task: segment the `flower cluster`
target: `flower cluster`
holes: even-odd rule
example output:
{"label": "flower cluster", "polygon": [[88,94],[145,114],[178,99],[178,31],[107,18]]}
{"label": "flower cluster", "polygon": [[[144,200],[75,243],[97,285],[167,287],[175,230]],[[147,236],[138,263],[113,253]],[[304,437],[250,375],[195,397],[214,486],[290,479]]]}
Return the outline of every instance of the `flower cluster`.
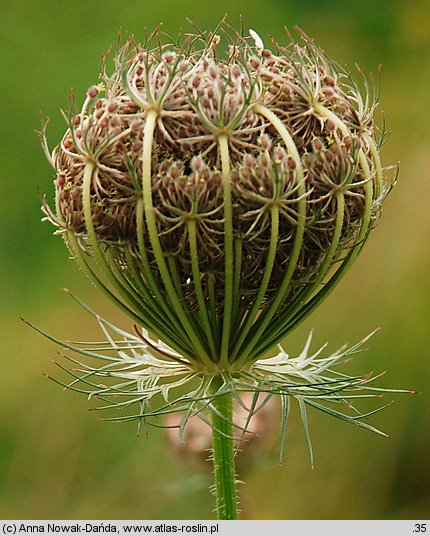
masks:
{"label": "flower cluster", "polygon": [[[212,378],[223,377],[216,396],[231,390],[274,393],[298,398],[303,417],[306,404],[322,409],[317,397],[339,402],[348,399],[342,392],[367,386],[368,378],[327,377],[320,374],[339,359],[339,353],[322,362],[304,356],[293,362],[281,352],[275,360],[260,359],[316,307],[355,260],[380,214],[381,203],[392,185],[378,155],[385,136],[373,123],[379,90],[372,92],[363,78],[364,97],[354,76],[331,61],[302,31],[284,47],[274,42],[270,51],[253,31],[247,38],[222,23],[213,33],[188,34],[176,43],[163,44],[161,34],[150,36],[143,45],[130,40],[116,51],[112,75],[103,61],[99,83],[89,88],[82,107],[71,106],[65,136],[49,157],[55,170],[56,205],[55,212],[45,203],[43,209],[91,280],[140,326],[135,336],[124,335],[128,358],[122,345],[108,339],[122,361],[117,370],[117,358],[101,368],[84,368],[83,379],[107,375],[124,380],[115,387],[93,385],[93,393],[103,394],[105,388],[119,396],[129,396],[140,404],[139,419],[168,411],[168,407],[187,406],[186,416],[212,404]],[[167,393],[192,379],[198,381],[196,389],[173,404]],[[164,397],[166,405],[155,411],[146,406],[156,392]],[[221,39],[228,41],[225,57],[220,59]],[[306,363],[312,373],[300,373]]]}

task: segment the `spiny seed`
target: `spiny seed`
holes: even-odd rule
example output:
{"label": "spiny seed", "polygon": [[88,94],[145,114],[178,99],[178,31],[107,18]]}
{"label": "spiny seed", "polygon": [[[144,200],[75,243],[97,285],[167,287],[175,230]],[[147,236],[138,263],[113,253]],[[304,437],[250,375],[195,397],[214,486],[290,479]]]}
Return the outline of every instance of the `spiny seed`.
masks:
{"label": "spiny seed", "polygon": [[313,159],[311,155],[310,154],[306,154],[304,157],[304,161],[305,165],[310,169],[313,163]]}
{"label": "spiny seed", "polygon": [[352,138],[350,136],[346,136],[343,141],[344,141],[345,148],[348,150],[350,150],[352,146]]}
{"label": "spiny seed", "polygon": [[313,141],[313,146],[315,151],[318,152],[322,151],[324,149],[324,145],[320,138],[318,138]]}
{"label": "spiny seed", "polygon": [[240,68],[237,65],[233,66],[233,67],[231,72],[233,77],[238,78],[242,75]]}
{"label": "spiny seed", "polygon": [[297,164],[294,158],[290,157],[288,157],[288,167],[292,170],[293,170],[297,168]]}
{"label": "spiny seed", "polygon": [[175,58],[175,54],[168,52],[169,53],[165,53],[163,58],[164,60],[167,64],[171,64],[174,60]]}
{"label": "spiny seed", "polygon": [[261,63],[259,59],[255,57],[252,57],[250,60],[251,65],[254,69],[258,69],[260,67]]}
{"label": "spiny seed", "polygon": [[191,169],[196,172],[202,169],[203,165],[201,158],[197,157],[193,157],[191,161]]}
{"label": "spiny seed", "polygon": [[264,134],[262,135],[261,135],[258,141],[259,141],[259,144],[264,152],[270,150],[271,146],[271,141],[268,135]]}
{"label": "spiny seed", "polygon": [[88,91],[87,93],[88,97],[93,98],[94,98],[98,95],[99,91],[99,90],[96,86],[92,86]]}

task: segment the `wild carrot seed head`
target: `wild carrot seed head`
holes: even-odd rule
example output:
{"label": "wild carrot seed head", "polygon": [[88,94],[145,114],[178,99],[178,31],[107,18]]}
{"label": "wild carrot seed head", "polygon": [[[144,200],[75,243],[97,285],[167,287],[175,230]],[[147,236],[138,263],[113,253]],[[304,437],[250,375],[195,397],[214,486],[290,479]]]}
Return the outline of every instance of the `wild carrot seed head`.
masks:
{"label": "wild carrot seed head", "polygon": [[[274,42],[270,51],[253,29],[247,39],[222,22],[214,33],[187,34],[181,42],[162,44],[163,35],[155,33],[142,46],[131,40],[116,52],[113,73],[108,75],[103,64],[99,84],[91,86],[79,110],[73,101],[66,132],[51,156],[44,137],[43,145],[55,170],[56,207],[54,212],[45,201],[43,209],[91,280],[136,323],[134,333],[126,333],[94,314],[108,342],[104,345],[53,340],[82,355],[104,361],[100,368],[79,362],[67,387],[103,400],[102,409],[138,407],[127,416],[108,419],[144,422],[181,411],[180,434],[193,414],[208,423],[207,412],[217,413],[213,401],[229,392],[248,412],[249,418],[240,431],[243,439],[251,417],[260,411],[273,395],[281,396],[281,438],[285,433],[291,398],[298,402],[309,446],[307,407],[312,407],[347,422],[381,433],[362,419],[377,410],[363,415],[351,406],[355,398],[379,396],[371,375],[349,377],[331,369],[359,350],[369,337],[348,349],[343,347],[326,358],[319,357],[323,349],[310,353],[311,335],[299,357],[292,358],[280,347],[275,357],[263,358],[277,344],[323,300],[355,260],[380,214],[381,203],[393,184],[382,165],[379,152],[386,133],[378,131],[374,121],[378,90],[373,95],[363,78],[364,93],[352,75],[334,63],[300,30],[299,41],[282,46]],[[252,393],[252,404],[244,406],[242,392]],[[220,33],[229,43],[223,57]]]}
{"label": "wild carrot seed head", "polygon": [[[70,113],[68,130],[51,156],[56,172],[56,216],[44,208],[69,243],[76,238],[80,251],[101,262],[98,253],[105,257],[103,269],[125,273],[126,282],[114,275],[122,287],[121,298],[132,311],[141,298],[149,309],[161,297],[180,324],[182,312],[192,320],[184,335],[186,344],[199,360],[190,336],[193,330],[213,362],[219,361],[222,347],[230,365],[243,353],[252,360],[288,333],[325,295],[329,287],[356,256],[380,214],[380,204],[391,186],[378,157],[382,138],[372,118],[378,101],[370,97],[367,84],[364,98],[354,78],[328,58],[302,31],[299,42],[292,41],[284,47],[274,43],[274,51],[261,47],[262,41],[253,31],[254,42],[221,25],[221,33],[231,42],[224,58],[219,51],[220,39],[216,32],[187,37],[182,44],[136,44],[132,39],[116,52],[114,73],[108,75],[103,67],[99,84],[90,87],[81,109]],[[163,339],[163,330],[141,322]],[[236,330],[245,326],[246,333],[240,341]],[[87,185],[84,177],[92,166]],[[255,329],[260,335],[251,341]]]}

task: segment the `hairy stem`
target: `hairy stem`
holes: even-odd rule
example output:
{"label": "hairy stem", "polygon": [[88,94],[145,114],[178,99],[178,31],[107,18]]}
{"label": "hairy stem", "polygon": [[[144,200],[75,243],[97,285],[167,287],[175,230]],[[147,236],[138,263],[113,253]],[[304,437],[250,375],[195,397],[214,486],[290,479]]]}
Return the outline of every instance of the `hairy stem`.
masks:
{"label": "hairy stem", "polygon": [[[237,499],[235,466],[234,455],[233,434],[232,417],[233,413],[232,406],[232,393],[226,393],[215,398],[213,404],[215,410],[212,416],[212,448],[215,484],[216,509],[219,520],[233,520],[237,519]],[[222,382],[216,382],[215,392]]]}

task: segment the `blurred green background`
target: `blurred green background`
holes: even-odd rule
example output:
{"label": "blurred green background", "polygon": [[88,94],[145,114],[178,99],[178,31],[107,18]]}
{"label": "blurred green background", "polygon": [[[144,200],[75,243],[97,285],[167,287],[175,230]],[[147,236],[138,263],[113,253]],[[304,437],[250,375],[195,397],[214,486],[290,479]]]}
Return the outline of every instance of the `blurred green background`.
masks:
{"label": "blurred green background", "polygon": [[276,0],[157,1],[2,1],[0,12],[1,119],[0,272],[0,518],[55,519],[203,519],[212,517],[213,499],[208,490],[211,475],[190,462],[173,455],[162,432],[153,429],[149,438],[136,438],[134,425],[100,424],[85,399],[47,382],[41,373],[59,374],[49,360],[59,349],[19,322],[20,314],[52,333],[66,338],[97,339],[98,328],[60,290],[68,286],[100,312],[126,328],[130,325],[92,288],[69,258],[60,238],[52,236],[52,227],[41,222],[38,188],[52,196],[52,172],[41,151],[35,129],[39,128],[39,111],[50,117],[49,138],[52,147],[66,128],[58,110],[67,106],[68,92],[72,86],[80,100],[89,86],[97,80],[100,53],[115,44],[119,28],[138,37],[162,21],[167,32],[175,35],[188,16],[205,29],[211,29],[227,11],[234,25],[242,13],[246,23],[267,40],[270,33],[282,41],[283,26],[299,25],[342,65],[358,62],[366,73],[376,72],[378,64],[383,64],[382,106],[390,133],[383,155],[385,164],[401,161],[400,181],[385,205],[383,218],[360,259],[329,299],[285,344],[292,354],[299,350],[312,326],[316,331],[315,344],[330,341],[330,349],[359,339],[381,324],[384,329],[371,341],[370,350],[348,366],[350,371],[388,371],[381,383],[391,387],[416,389],[422,394],[395,396],[395,404],[371,420],[391,435],[389,440],[319,415],[309,415],[316,456],[315,470],[310,469],[303,431],[296,413],[291,418],[285,463],[279,467],[275,448],[243,470],[241,492],[244,517],[258,519],[425,519],[430,517],[429,321],[430,141],[430,5],[428,1],[364,0]]}

